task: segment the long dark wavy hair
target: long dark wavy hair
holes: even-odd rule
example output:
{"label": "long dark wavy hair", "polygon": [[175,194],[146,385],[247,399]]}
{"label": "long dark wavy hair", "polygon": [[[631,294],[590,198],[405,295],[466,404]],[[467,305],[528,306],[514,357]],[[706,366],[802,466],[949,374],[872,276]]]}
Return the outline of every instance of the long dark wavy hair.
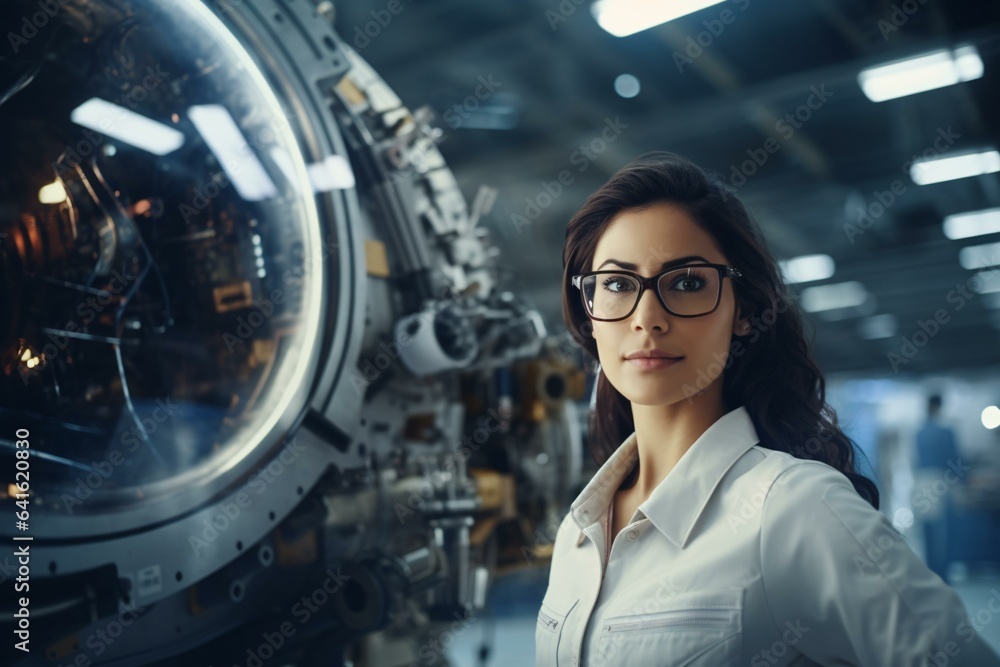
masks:
{"label": "long dark wavy hair", "polygon": [[[752,331],[741,338],[745,350],[727,361],[722,392],[727,411],[744,405],[751,417],[762,446],[828,464],[843,473],[865,500],[878,510],[879,494],[876,484],[856,469],[856,444],[839,428],[836,412],[826,402],[825,378],[811,354],[803,332],[803,322],[759,229],[734,191],[715,173],[706,171],[684,157],[669,152],[653,152],[641,156],[621,169],[586,200],[567,225],[563,257],[563,316],[571,336],[598,363],[597,341],[591,336],[593,326],[585,311],[579,290],[571,284],[571,276],[589,271],[599,239],[618,213],[666,202],[684,209],[702,229],[709,233],[732,265],[740,269],[742,277],[731,282],[742,314],[755,323]],[[630,401],[611,384],[602,370],[598,374],[594,409],[591,413],[587,447],[600,467],[635,429]],[[638,462],[619,488],[630,489],[639,477]]]}

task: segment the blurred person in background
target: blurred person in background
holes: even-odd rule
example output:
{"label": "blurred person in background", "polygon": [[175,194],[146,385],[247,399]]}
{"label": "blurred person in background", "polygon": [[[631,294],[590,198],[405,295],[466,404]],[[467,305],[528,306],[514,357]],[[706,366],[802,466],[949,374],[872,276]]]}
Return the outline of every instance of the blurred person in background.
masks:
{"label": "blurred person in background", "polygon": [[940,423],[941,395],[935,394],[928,398],[927,419],[916,436],[917,466],[914,477],[914,490],[913,507],[917,514],[922,518],[927,566],[944,580],[949,581],[947,572],[951,558],[950,545],[955,535],[949,533],[949,525],[954,526],[953,495],[955,484],[962,483],[964,470],[954,433],[951,428]]}

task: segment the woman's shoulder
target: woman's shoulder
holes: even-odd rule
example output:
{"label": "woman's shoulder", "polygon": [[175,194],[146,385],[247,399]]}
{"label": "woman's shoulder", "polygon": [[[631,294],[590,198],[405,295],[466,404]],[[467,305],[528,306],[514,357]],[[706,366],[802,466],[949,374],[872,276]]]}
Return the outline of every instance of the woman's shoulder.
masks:
{"label": "woman's shoulder", "polygon": [[850,480],[840,471],[825,462],[795,457],[788,453],[759,447],[766,457],[754,469],[755,474],[767,482],[767,501],[771,507],[780,504],[795,505],[804,502],[837,496],[841,490],[847,489],[859,498],[863,503],[868,504],[856,492]]}
{"label": "woman's shoulder", "polygon": [[844,535],[844,530],[858,539],[871,534],[888,532],[898,534],[887,517],[858,493],[851,481],[843,472],[824,462],[797,458],[787,453],[768,450],[768,455],[754,470],[758,474],[757,489],[763,484],[766,488],[761,508],[761,530],[766,532],[776,530],[787,531],[796,526],[805,534]]}
{"label": "woman's shoulder", "polygon": [[875,570],[913,567],[910,559],[913,555],[906,537],[887,516],[861,496],[846,475],[825,462],[796,458],[782,452],[775,459],[774,478],[761,508],[761,556],[764,567],[775,578],[785,578],[789,575],[825,572],[864,571],[869,565]]}

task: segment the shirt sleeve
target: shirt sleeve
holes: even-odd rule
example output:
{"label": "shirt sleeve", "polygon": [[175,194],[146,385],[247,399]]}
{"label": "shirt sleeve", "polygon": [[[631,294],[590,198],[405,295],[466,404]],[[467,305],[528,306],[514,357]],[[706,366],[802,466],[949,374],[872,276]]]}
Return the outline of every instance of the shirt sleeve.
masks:
{"label": "shirt sleeve", "polygon": [[927,567],[891,523],[858,494],[846,476],[824,463],[802,460],[780,474],[770,488],[761,509],[761,563],[764,592],[772,619],[779,629],[795,623],[802,633],[793,648],[822,665],[904,666],[919,665],[948,665],[952,667],[1000,667],[1000,659],[979,635],[980,624],[968,614],[958,594]]}

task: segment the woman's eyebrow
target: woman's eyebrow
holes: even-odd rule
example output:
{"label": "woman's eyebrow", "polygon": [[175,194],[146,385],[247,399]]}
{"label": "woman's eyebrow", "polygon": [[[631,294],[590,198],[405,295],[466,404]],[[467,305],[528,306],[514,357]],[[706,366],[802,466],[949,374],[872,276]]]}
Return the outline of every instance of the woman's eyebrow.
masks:
{"label": "woman's eyebrow", "polygon": [[[697,255],[692,256],[687,256],[664,262],[661,266],[661,270],[693,260],[697,259],[709,263],[707,259]],[[622,268],[635,271],[638,270],[638,266],[632,263],[611,259],[607,259],[597,268],[599,269],[607,264],[612,263],[616,264]]]}

